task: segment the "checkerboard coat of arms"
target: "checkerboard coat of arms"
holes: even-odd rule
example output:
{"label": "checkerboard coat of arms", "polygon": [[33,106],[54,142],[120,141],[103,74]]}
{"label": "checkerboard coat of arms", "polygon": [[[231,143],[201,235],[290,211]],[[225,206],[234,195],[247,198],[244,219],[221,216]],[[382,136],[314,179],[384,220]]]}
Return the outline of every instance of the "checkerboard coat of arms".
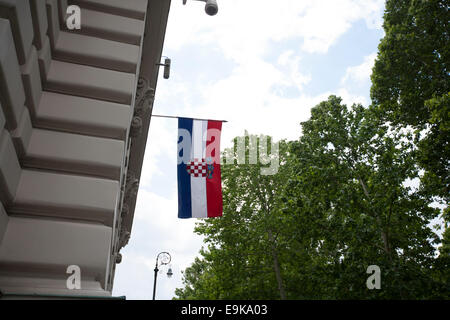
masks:
{"label": "checkerboard coat of arms", "polygon": [[195,159],[189,162],[186,166],[186,168],[189,174],[194,177],[205,177],[209,179],[212,179],[214,171],[214,166],[212,158],[208,157],[210,158],[204,159]]}

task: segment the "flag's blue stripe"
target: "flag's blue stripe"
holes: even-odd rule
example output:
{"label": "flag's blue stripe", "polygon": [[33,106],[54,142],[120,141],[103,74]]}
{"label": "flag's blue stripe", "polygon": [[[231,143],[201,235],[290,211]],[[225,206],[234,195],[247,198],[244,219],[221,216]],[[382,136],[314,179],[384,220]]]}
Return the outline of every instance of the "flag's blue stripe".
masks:
{"label": "flag's blue stripe", "polygon": [[[189,174],[186,169],[187,162],[186,164],[183,160],[178,166],[177,170],[178,180],[178,218],[192,218],[191,188],[191,178]],[[179,118],[178,121],[178,128],[188,130],[192,138],[193,119]],[[183,153],[188,155],[187,158],[190,159],[190,155],[191,151],[189,147],[189,150],[184,150],[180,151],[179,157],[183,158]],[[193,141],[189,141],[189,145],[190,147]],[[181,139],[179,134],[179,138],[178,144]]]}

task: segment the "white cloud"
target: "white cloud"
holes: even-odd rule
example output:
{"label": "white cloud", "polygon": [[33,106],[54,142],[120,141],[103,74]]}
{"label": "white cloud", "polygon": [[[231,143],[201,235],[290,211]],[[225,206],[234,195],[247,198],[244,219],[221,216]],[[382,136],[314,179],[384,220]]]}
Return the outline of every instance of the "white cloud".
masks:
{"label": "white cloud", "polygon": [[219,15],[212,17],[207,16],[199,4],[191,1],[185,7],[176,1],[172,2],[171,12],[168,26],[166,47],[170,49],[180,49],[185,45],[190,43],[215,46],[219,47],[226,57],[238,61],[252,59],[256,55],[262,55],[272,42],[278,42],[290,39],[299,39],[299,46],[305,51],[311,53],[326,53],[331,45],[350,28],[351,24],[359,20],[364,20],[369,28],[381,28],[381,15],[384,5],[384,0],[281,0],[277,1],[269,0],[228,0],[219,2]]}
{"label": "white cloud", "polygon": [[284,71],[285,77],[280,83],[280,85],[291,86],[295,86],[298,90],[302,90],[304,85],[308,84],[312,80],[310,75],[305,75],[300,72],[301,60],[301,56],[294,56],[295,52],[292,50],[288,50],[280,55],[277,62],[281,66],[288,70]]}
{"label": "white cloud", "polygon": [[372,69],[375,63],[375,60],[377,56],[377,53],[373,53],[363,58],[365,59],[362,64],[355,66],[348,67],[344,76],[341,80],[341,84],[347,84],[349,83],[358,85],[364,84],[370,81],[370,77],[372,73]]}
{"label": "white cloud", "polygon": [[306,120],[309,115],[310,108],[327,96],[322,94],[317,97],[312,97],[306,94],[293,98],[285,98],[279,95],[274,89],[274,85],[302,86],[303,82],[294,77],[300,74],[294,69],[289,73],[284,73],[275,66],[260,59],[255,59],[246,64],[237,66],[230,76],[203,87],[203,96],[198,101],[197,107],[191,110],[192,117],[205,117],[221,119],[226,119],[230,123],[224,124],[223,141],[224,146],[228,146],[231,139],[238,135],[242,135],[246,129],[251,133],[258,134],[262,133],[273,135],[276,139],[287,138],[297,139],[300,130],[299,123],[301,119]]}
{"label": "white cloud", "polygon": [[350,106],[354,104],[361,104],[365,106],[367,106],[368,101],[367,100],[364,96],[351,94],[347,89],[343,88],[340,88],[336,94],[336,95],[341,97],[343,101],[344,104],[347,104],[347,106]]}
{"label": "white cloud", "polygon": [[[277,138],[297,138],[300,131],[299,122],[308,118],[310,108],[334,92],[328,92],[312,96],[303,92],[303,87],[311,82],[311,75],[302,72],[301,56],[302,52],[324,54],[348,30],[354,22],[362,20],[371,28],[380,28],[382,23],[373,23],[380,20],[384,4],[384,0],[368,0],[364,1],[352,0],[285,0],[275,2],[271,0],[228,0],[219,2],[219,15],[212,17],[206,15],[201,4],[190,1],[185,7],[174,1],[172,5],[165,45],[167,51],[179,51],[188,45],[201,46],[205,50],[219,50],[225,58],[234,61],[235,67],[229,76],[213,83],[190,83],[188,88],[202,87],[202,99],[196,99],[196,105],[190,104],[183,106],[183,114],[189,114],[194,117],[204,117],[229,120],[233,124],[230,131],[229,125],[225,125],[224,144],[236,135],[241,135],[246,128],[253,133],[264,133],[271,134]],[[295,41],[280,55],[276,64],[267,63],[265,56],[273,43],[279,43],[283,41]],[[347,90],[341,89],[345,101],[366,102],[364,98],[352,96]],[[296,89],[296,95],[285,98],[284,91]],[[184,91],[178,100],[187,99]],[[177,96],[177,91],[170,91],[172,96]]]}

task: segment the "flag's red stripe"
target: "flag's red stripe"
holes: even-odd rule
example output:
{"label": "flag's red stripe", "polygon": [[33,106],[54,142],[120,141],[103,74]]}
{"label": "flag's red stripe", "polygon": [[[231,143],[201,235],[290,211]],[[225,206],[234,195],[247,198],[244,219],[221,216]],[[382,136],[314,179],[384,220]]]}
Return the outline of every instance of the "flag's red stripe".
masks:
{"label": "flag's red stripe", "polygon": [[[222,126],[222,122],[216,121],[208,121],[207,140],[207,154],[208,152],[208,147],[211,143],[215,143],[215,150],[216,154],[206,155],[211,156],[216,160],[214,164],[214,169],[212,179],[206,178],[207,211],[208,217],[218,217],[222,216],[223,207],[221,179],[220,156],[220,135],[213,137],[214,131],[217,132],[217,130],[221,133]],[[217,139],[217,141],[213,141]]]}

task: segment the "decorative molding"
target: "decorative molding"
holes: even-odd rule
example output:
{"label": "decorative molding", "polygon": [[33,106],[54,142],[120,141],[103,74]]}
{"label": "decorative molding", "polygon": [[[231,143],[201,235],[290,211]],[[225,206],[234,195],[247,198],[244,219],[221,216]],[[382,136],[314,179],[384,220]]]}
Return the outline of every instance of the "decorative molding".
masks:
{"label": "decorative molding", "polygon": [[134,107],[134,112],[130,127],[130,137],[135,138],[139,137],[142,132],[143,123],[143,119],[151,109],[153,105],[155,94],[155,89],[151,88],[150,85],[149,80],[140,75],[137,86],[135,102]]}
{"label": "decorative molding", "polygon": [[121,217],[122,219],[127,215],[129,214],[129,208],[128,204],[124,203],[123,204],[121,212]]}
{"label": "decorative molding", "polygon": [[129,231],[125,230],[125,228],[122,228],[119,239],[119,250],[127,245],[129,241],[131,235]]}
{"label": "decorative molding", "polygon": [[[143,122],[143,118],[151,109],[153,104],[155,90],[150,87],[148,79],[141,76],[138,81],[136,95],[133,118],[130,127],[129,136],[133,139],[139,137],[142,132]],[[130,206],[128,203],[132,203],[136,199],[139,186],[139,181],[132,170],[128,170],[125,181],[123,190],[124,194],[122,205],[121,216],[122,219],[128,215]],[[126,230],[126,226],[122,225],[119,237],[119,250],[128,244],[130,236],[130,232]]]}
{"label": "decorative molding", "polygon": [[148,79],[142,76],[140,76],[138,81],[135,101],[134,112],[134,116],[137,117],[143,118],[150,109],[152,108],[155,96],[155,89],[150,87],[150,83]]}
{"label": "decorative molding", "polygon": [[139,186],[139,179],[136,178],[134,172],[130,170],[128,170],[125,187],[124,204],[126,204],[130,199],[134,199],[136,198]]}
{"label": "decorative molding", "polygon": [[130,136],[131,138],[135,138],[139,136],[141,134],[142,130],[143,122],[141,117],[139,116],[134,116],[131,123],[130,130]]}
{"label": "decorative molding", "polygon": [[[128,203],[132,202],[136,199],[139,186],[139,181],[132,170],[128,170],[125,181],[124,186],[124,194],[122,202],[121,217],[122,221],[129,213],[130,207]],[[121,224],[121,227],[119,235],[119,245],[118,252],[122,248],[127,245],[130,237],[130,232],[127,230],[125,225]]]}

